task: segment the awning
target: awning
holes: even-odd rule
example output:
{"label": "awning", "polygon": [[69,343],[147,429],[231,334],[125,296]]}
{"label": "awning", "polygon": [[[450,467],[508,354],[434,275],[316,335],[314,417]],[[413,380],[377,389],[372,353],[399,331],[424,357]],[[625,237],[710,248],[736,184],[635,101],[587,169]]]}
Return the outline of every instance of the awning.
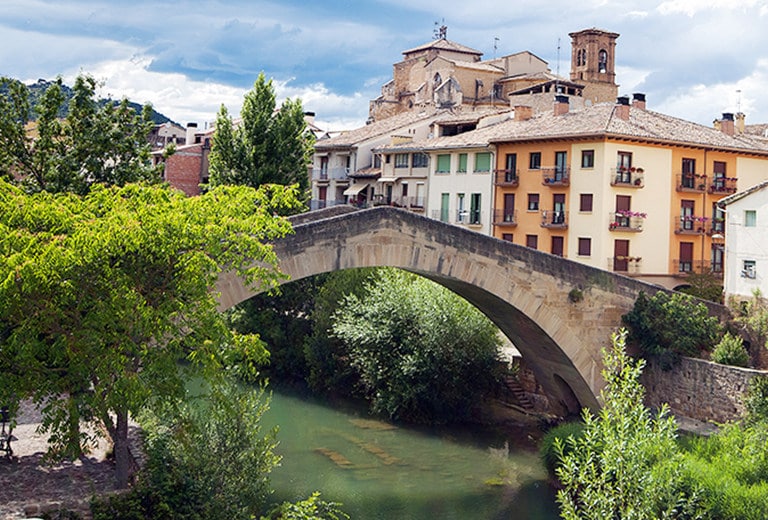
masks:
{"label": "awning", "polygon": [[397,179],[398,178],[390,177],[382,177],[377,180],[378,183],[394,183]]}
{"label": "awning", "polygon": [[368,182],[364,184],[360,183],[362,184],[355,184],[347,188],[343,193],[344,196],[356,195],[363,190],[369,186]]}

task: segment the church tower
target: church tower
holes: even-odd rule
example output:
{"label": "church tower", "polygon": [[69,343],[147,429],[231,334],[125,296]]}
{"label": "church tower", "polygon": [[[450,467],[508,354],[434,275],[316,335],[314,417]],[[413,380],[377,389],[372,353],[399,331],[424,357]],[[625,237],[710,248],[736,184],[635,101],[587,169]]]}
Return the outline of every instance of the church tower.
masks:
{"label": "church tower", "polygon": [[584,84],[583,97],[595,103],[600,102],[615,102],[618,95],[618,86],[615,81],[615,54],[616,40],[619,34],[592,28],[568,34],[572,40],[571,72],[570,77],[571,81]]}

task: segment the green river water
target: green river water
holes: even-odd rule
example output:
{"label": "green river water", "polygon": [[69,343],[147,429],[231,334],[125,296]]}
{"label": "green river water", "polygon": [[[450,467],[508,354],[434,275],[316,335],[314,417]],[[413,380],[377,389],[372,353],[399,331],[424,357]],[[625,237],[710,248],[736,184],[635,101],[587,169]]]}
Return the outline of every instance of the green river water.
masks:
{"label": "green river water", "polygon": [[[275,501],[304,499],[315,490],[322,492],[322,499],[344,503],[342,509],[355,520],[394,519],[510,519],[555,520],[558,516],[553,492],[545,482],[545,471],[534,451],[507,447],[519,444],[515,438],[504,439],[504,435],[452,430],[448,433],[396,427],[370,418],[362,413],[341,410],[274,390],[269,412],[261,419],[264,426],[279,425],[277,452],[284,458],[271,475]],[[506,435],[525,435],[517,431]]]}

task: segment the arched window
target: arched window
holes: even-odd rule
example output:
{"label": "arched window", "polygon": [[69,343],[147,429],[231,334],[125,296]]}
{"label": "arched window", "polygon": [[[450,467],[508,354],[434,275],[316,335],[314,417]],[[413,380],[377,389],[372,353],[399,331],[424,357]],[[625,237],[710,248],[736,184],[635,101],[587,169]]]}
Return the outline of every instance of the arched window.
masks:
{"label": "arched window", "polygon": [[443,82],[439,73],[436,73],[434,77],[434,87],[436,88]]}
{"label": "arched window", "polygon": [[602,50],[599,51],[598,64],[598,71],[602,73],[608,72],[607,71],[607,61],[608,57],[607,52],[608,51]]}

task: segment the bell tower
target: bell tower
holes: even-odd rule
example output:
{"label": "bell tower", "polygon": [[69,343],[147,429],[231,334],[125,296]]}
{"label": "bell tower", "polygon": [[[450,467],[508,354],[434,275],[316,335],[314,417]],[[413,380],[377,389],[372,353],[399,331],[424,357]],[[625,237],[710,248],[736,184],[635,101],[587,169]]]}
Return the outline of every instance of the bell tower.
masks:
{"label": "bell tower", "polygon": [[618,86],[615,81],[615,56],[616,40],[619,34],[593,28],[571,33],[569,33],[572,42],[571,72],[570,77],[571,81],[584,84],[583,97],[594,102],[615,102],[618,94]]}

